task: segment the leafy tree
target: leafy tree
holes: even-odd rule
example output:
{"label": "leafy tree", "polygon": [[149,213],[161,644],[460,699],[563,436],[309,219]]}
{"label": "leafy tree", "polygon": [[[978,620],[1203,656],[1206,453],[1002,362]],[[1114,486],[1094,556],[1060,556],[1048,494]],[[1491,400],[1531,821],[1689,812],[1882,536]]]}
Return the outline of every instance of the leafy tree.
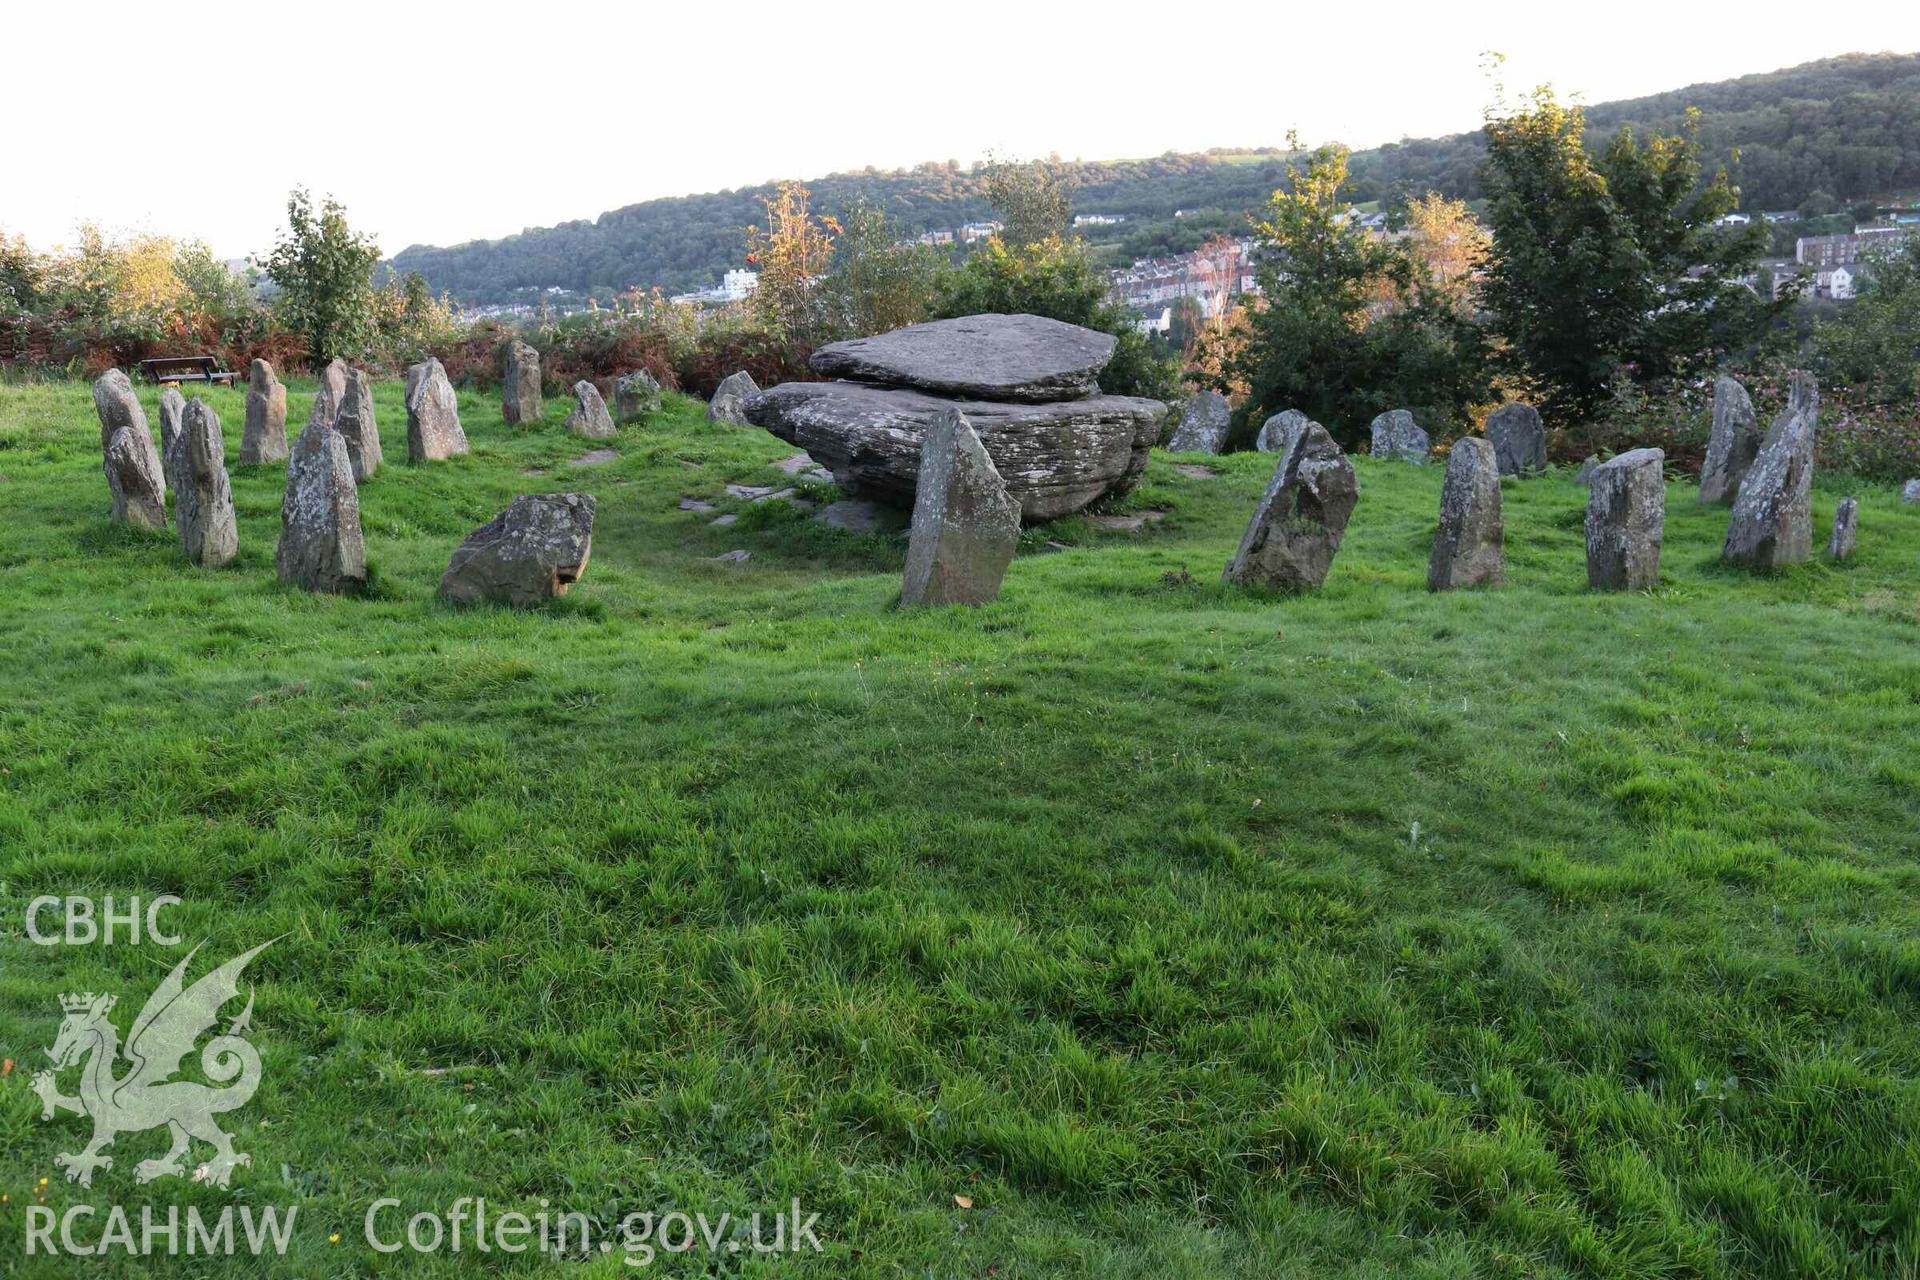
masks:
{"label": "leafy tree", "polygon": [[1915,231],[1895,247],[1878,251],[1867,263],[1867,281],[1858,298],[1834,319],[1820,323],[1815,332],[1815,348],[1823,375],[1834,382],[1858,386],[1872,402],[1912,405],[1920,390],[1920,231]]}
{"label": "leafy tree", "polygon": [[797,182],[782,182],[775,195],[763,201],[767,225],[747,228],[748,263],[759,271],[759,282],[749,301],[749,311],[770,333],[811,348],[831,338],[834,326],[822,281],[834,252],[834,238],[843,229],[836,218],[815,216],[811,211],[809,189]]}
{"label": "leafy tree", "polygon": [[927,319],[939,299],[942,276],[949,266],[944,255],[931,247],[904,240],[899,229],[880,208],[861,200],[846,214],[841,235],[835,243],[834,266],[826,282],[836,328],[845,335],[862,336],[877,334]]}
{"label": "leafy tree", "polygon": [[183,306],[198,315],[217,318],[250,317],[260,309],[250,280],[231,271],[204,242],[190,241],[180,245],[172,261],[172,270],[184,289]]}
{"label": "leafy tree", "polygon": [[1004,226],[1000,238],[1017,249],[1067,237],[1070,230],[1073,182],[1066,169],[1057,160],[1047,161],[1036,160],[1021,164],[996,163],[987,170],[986,194]]}
{"label": "leafy tree", "polygon": [[1584,146],[1585,115],[1541,88],[1517,112],[1487,121],[1488,160],[1483,176],[1494,237],[1481,294],[1510,370],[1537,385],[1549,410],[1585,419],[1603,403],[1616,369],[1647,379],[1706,366],[1756,341],[1776,311],[1740,280],[1754,271],[1765,233],[1753,225],[1736,233],[1713,228],[1713,220],[1739,203],[1724,171],[1701,183],[1696,117],[1680,133],[1637,142],[1631,129],[1622,129],[1597,159]]}
{"label": "leafy tree", "polygon": [[338,357],[363,358],[371,352],[376,336],[376,315],[372,272],[381,255],[373,238],[351,230],[343,207],[329,196],[317,209],[307,191],[297,187],[289,196],[287,206],[288,229],[263,264],[280,291],[277,306],[283,325],[306,338],[311,359],[318,368]]}
{"label": "leafy tree", "polygon": [[1327,145],[1290,167],[1290,185],[1271,194],[1266,218],[1254,228],[1262,247],[1256,271],[1262,295],[1247,317],[1243,346],[1221,362],[1227,375],[1247,388],[1243,428],[1291,407],[1324,424],[1344,445],[1356,444],[1375,415],[1391,408],[1410,407],[1431,420],[1454,418],[1487,395],[1480,339],[1450,288],[1437,284],[1404,244],[1372,236],[1347,214],[1338,197],[1347,175],[1347,150]]}

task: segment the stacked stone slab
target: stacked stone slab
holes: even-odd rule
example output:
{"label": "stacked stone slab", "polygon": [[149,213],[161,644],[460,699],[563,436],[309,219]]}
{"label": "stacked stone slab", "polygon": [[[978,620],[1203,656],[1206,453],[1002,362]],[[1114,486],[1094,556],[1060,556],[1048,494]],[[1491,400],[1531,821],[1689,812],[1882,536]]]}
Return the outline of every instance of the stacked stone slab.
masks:
{"label": "stacked stone slab", "polygon": [[126,375],[115,367],[94,382],[92,392],[100,424],[104,472],[111,496],[111,519],[115,522],[162,530],[167,527],[164,468],[147,423],[143,409]]}
{"label": "stacked stone slab", "polygon": [[[759,392],[757,384],[747,371],[737,371],[721,381],[709,403],[707,416],[709,423],[744,426],[751,424],[745,409],[747,400]],[[815,360],[819,359],[821,353],[816,353]]]}
{"label": "stacked stone slab", "polygon": [[360,523],[357,489],[351,459],[344,439],[333,427],[331,385],[325,382],[307,424],[290,451],[282,512],[283,527],[276,549],[276,568],[281,581],[312,591],[345,594],[360,591],[366,584],[365,548]]}
{"label": "stacked stone slab", "polygon": [[617,434],[615,425],[598,389],[591,381],[579,380],[571,388],[577,404],[564,423],[566,429],[576,435],[592,439],[608,439]]}
{"label": "stacked stone slab", "polygon": [[349,368],[344,371],[344,389],[335,418],[335,429],[346,444],[357,485],[369,479],[378,471],[383,459],[369,379],[363,369]]}
{"label": "stacked stone slab", "polygon": [[1492,443],[1481,438],[1467,437],[1453,443],[1443,483],[1439,520],[1430,556],[1428,586],[1433,592],[1502,582],[1504,574],[1504,534],[1499,471]]}
{"label": "stacked stone slab", "polygon": [[1500,474],[1517,476],[1543,470],[1547,462],[1544,426],[1538,411],[1530,405],[1515,401],[1501,406],[1488,417],[1483,433],[1494,446]]}
{"label": "stacked stone slab", "polygon": [[239,457],[241,465],[255,465],[284,461],[289,453],[286,431],[286,390],[267,361],[255,358],[250,364],[245,419]]}
{"label": "stacked stone slab", "polygon": [[1195,394],[1185,402],[1179,423],[1167,447],[1170,452],[1192,452],[1217,455],[1224,450],[1231,422],[1229,402],[1219,391],[1209,390]]}
{"label": "stacked stone slab", "polygon": [[1831,531],[1828,552],[1829,558],[1837,562],[1850,559],[1856,546],[1858,502],[1856,498],[1851,496],[1842,500],[1837,506]]}
{"label": "stacked stone slab", "polygon": [[1765,570],[1803,562],[1812,554],[1811,488],[1814,442],[1819,409],[1818,387],[1810,374],[1796,371],[1790,381],[1789,402],[1773,423],[1753,463],[1742,480],[1723,547],[1724,561]]}
{"label": "stacked stone slab", "polygon": [[1021,506],[1010,494],[976,433],[958,409],[941,409],[925,431],[901,597],[904,604],[981,604],[995,599],[1019,541]]}
{"label": "stacked stone slab", "polygon": [[459,418],[457,398],[443,366],[432,357],[409,368],[405,386],[405,400],[408,422],[408,455],[411,463],[438,461],[469,453],[469,444]]}
{"label": "stacked stone slab", "polygon": [[1431,452],[1430,435],[1418,425],[1411,411],[1404,409],[1395,409],[1379,415],[1370,424],[1370,455],[1421,464],[1427,461]]}
{"label": "stacked stone slab", "polygon": [[453,553],[440,585],[441,597],[457,604],[499,603],[530,607],[562,596],[583,575],[589,559],[596,502],[592,495],[577,493],[518,496],[503,513],[469,535]]}
{"label": "stacked stone slab", "polygon": [[1599,465],[1592,473],[1585,526],[1589,588],[1604,591],[1642,590],[1658,583],[1660,550],[1663,538],[1665,491],[1663,450],[1643,447],[1623,453]]}
{"label": "stacked stone slab", "polygon": [[505,355],[502,392],[504,421],[509,425],[537,425],[542,416],[540,356],[536,349],[525,343],[517,340],[510,344]]}
{"label": "stacked stone slab", "polygon": [[641,370],[621,377],[615,384],[615,409],[618,423],[631,424],[659,411],[662,404],[662,392],[659,383],[648,372]]}
{"label": "stacked stone slab", "polygon": [[184,406],[181,428],[169,451],[167,469],[175,484],[175,520],[183,554],[189,563],[210,569],[230,562],[238,552],[238,530],[229,477],[225,465],[224,443],[219,418],[204,400],[196,396]]}
{"label": "stacked stone slab", "polygon": [[1027,520],[1047,520],[1075,512],[1100,497],[1127,492],[1138,480],[1163,427],[1167,406],[1156,400],[1097,395],[1097,376],[1113,354],[1113,336],[1034,316],[983,315],[912,326],[873,338],[823,347],[812,357],[815,372],[843,374],[843,381],[781,384],[746,399],[746,419],[804,450],[832,473],[837,486],[848,495],[903,507],[914,505],[922,447],[928,428],[948,409],[962,413]]}
{"label": "stacked stone slab", "polygon": [[1706,458],[1702,469],[1699,499],[1703,504],[1734,504],[1741,483],[1754,461],[1764,440],[1748,392],[1735,378],[1723,375],[1715,379],[1711,431]]}
{"label": "stacked stone slab", "polygon": [[1228,583],[1255,584],[1294,590],[1315,588],[1323,584],[1359,495],[1353,466],[1320,423],[1304,421],[1289,427],[1275,471],[1223,576]]}
{"label": "stacked stone slab", "polygon": [[1261,428],[1256,439],[1256,449],[1261,452],[1278,453],[1284,446],[1288,431],[1297,425],[1305,424],[1308,420],[1304,414],[1294,409],[1287,409],[1268,418]]}

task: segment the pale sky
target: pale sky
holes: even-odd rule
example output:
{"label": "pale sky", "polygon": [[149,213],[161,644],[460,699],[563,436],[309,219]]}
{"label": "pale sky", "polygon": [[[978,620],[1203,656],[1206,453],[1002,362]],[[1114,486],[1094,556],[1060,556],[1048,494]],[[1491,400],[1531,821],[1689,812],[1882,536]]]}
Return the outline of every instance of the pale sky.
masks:
{"label": "pale sky", "polygon": [[1637,96],[1857,51],[1920,51],[1920,4],[1849,10],[1834,24],[1809,20],[1805,7],[1625,2],[1570,8],[1537,3],[1167,4],[951,2],[710,3],[361,3],[52,3],[22,0],[0,20],[0,75],[12,120],[0,165],[0,226],[44,248],[67,242],[84,218],[116,230],[201,238],[230,257],[269,250],[294,184],[335,195],[389,256],[412,243],[448,244],[583,218],[643,200],[861,168],[998,155],[1109,159],[1228,146],[1280,145],[1292,127],[1309,143],[1338,139],[1356,147],[1477,128],[1490,95],[1481,54],[1502,51],[1510,91],[1545,81],[1590,103]]}

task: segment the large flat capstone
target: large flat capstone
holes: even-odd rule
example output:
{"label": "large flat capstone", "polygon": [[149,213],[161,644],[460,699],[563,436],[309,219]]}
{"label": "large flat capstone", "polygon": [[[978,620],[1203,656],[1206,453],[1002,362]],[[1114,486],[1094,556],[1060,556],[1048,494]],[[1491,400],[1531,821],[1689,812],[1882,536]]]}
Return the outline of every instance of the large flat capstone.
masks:
{"label": "large flat capstone", "polygon": [[908,326],[880,335],[827,344],[814,352],[809,362],[814,371],[825,376],[925,390],[956,397],[1039,403],[1097,395],[1097,375],[1111,359],[1117,341],[1111,334],[1028,314],[984,314]]}

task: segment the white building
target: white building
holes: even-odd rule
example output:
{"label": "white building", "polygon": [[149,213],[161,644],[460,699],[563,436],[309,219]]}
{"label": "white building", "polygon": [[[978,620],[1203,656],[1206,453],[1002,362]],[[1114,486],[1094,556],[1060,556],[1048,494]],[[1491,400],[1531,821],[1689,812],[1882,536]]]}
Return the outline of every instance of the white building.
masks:
{"label": "white building", "polygon": [[699,305],[732,303],[743,300],[757,288],[759,277],[757,272],[743,269],[734,269],[726,272],[720,285],[714,288],[673,296],[670,300],[676,303],[689,303]]}
{"label": "white building", "polygon": [[1152,314],[1136,318],[1134,322],[1139,331],[1149,335],[1160,334],[1164,335],[1171,330],[1172,307],[1162,307],[1156,315]]}

